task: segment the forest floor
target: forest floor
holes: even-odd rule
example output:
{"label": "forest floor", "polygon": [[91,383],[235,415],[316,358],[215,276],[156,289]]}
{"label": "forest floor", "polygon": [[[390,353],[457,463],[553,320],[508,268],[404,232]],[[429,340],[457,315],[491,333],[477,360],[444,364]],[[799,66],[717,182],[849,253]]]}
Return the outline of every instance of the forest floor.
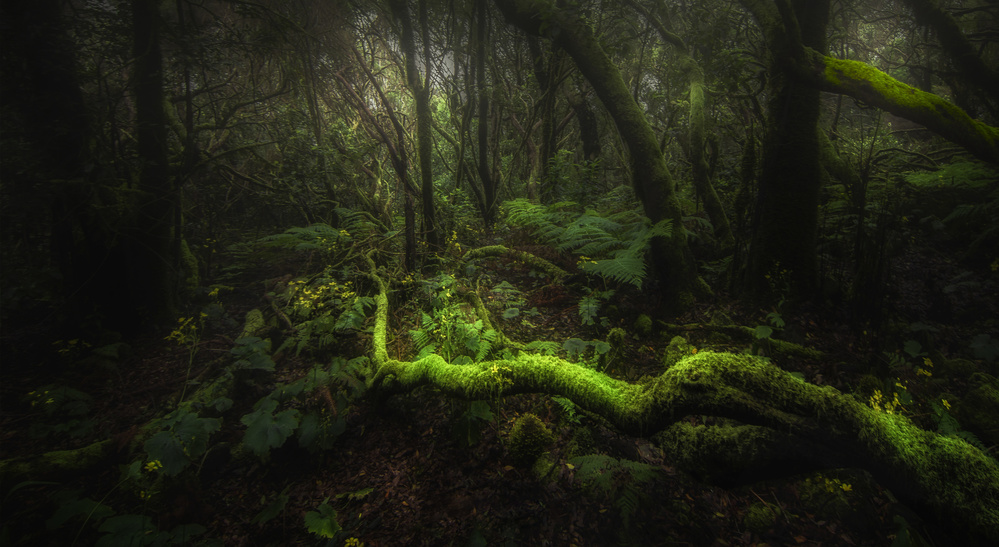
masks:
{"label": "forest floor", "polygon": [[[153,498],[123,479],[123,468],[136,456],[124,454],[84,475],[1,486],[3,498],[0,544],[89,545],[110,534],[94,510],[80,511],[79,500],[94,500],[119,512],[147,515],[162,532],[190,522],[205,527],[194,543],[242,546],[325,544],[308,530],[303,518],[327,500],[342,528],[331,544],[376,546],[421,545],[917,545],[915,536],[945,538],[860,471],[846,468],[731,487],[710,486],[674,468],[652,439],[623,436],[593,414],[570,414],[551,397],[525,394],[491,402],[492,420],[481,420],[471,435],[464,419],[469,404],[423,388],[384,399],[358,398],[346,411],[346,428],[329,451],[310,452],[291,442],[271,452],[267,462],[254,457],[220,463],[205,458],[198,474],[183,474]],[[212,379],[231,361],[231,351],[249,309],[268,309],[267,291],[276,281],[303,274],[307,261],[301,253],[272,257],[242,271],[219,296],[225,316],[203,331],[194,352],[159,333],[131,342],[118,359],[94,360],[82,341],[62,340],[52,344],[51,333],[27,323],[4,334],[4,362],[0,376],[0,458],[10,458],[79,447],[111,437],[123,451],[142,424],[165,413],[190,378]],[[885,341],[894,335],[857,332],[848,327],[847,311],[834,305],[797,310],[783,336],[826,354],[821,360],[772,356],[782,368],[802,374],[807,381],[854,393],[873,364],[885,368],[893,353]],[[951,322],[929,322],[925,312],[933,302],[926,279],[951,279],[961,268],[929,247],[897,259],[893,313],[936,328],[936,350],[956,356],[985,319],[999,313],[995,292],[949,292],[946,304]],[[481,267],[493,284],[508,280],[539,313],[528,320],[502,321],[505,335],[520,341],[600,338],[607,328],[582,326],[574,289],[529,276],[529,268],[503,259],[488,259]],[[656,317],[656,302],[645,292],[621,289],[613,299],[608,321],[629,331],[623,358],[609,373],[632,380],[662,372],[662,355],[672,336],[683,333],[696,348],[746,352],[751,342],[722,337],[708,331],[664,332],[660,322],[647,337],[634,333],[633,320],[643,312]],[[265,379],[239,388],[212,442],[239,445],[246,427],[238,419],[279,382],[290,382],[310,372],[314,363],[290,353],[275,357],[276,371]],[[528,412],[538,416],[556,436],[541,464],[526,468],[510,460],[505,444],[513,420]],[[749,309],[721,293],[683,317],[668,319],[673,324],[706,324],[722,316],[732,323],[752,327],[765,324],[768,310]],[[598,453],[656,471],[642,478],[619,471],[603,492],[580,480],[571,457]],[[88,395],[77,416],[45,414],[30,394],[65,385]],[[399,302],[391,315],[390,354],[411,359],[414,303]],[[944,390],[957,394],[968,387],[961,378],[924,389],[912,367],[892,372],[909,385],[913,410]],[[335,350],[347,359],[370,353],[371,336],[363,331],[337,341]],[[985,289],[995,284],[985,273],[971,273]],[[177,540],[177,536],[146,536],[143,541]],[[931,424],[922,409],[912,419]],[[551,250],[528,249],[555,258]]]}

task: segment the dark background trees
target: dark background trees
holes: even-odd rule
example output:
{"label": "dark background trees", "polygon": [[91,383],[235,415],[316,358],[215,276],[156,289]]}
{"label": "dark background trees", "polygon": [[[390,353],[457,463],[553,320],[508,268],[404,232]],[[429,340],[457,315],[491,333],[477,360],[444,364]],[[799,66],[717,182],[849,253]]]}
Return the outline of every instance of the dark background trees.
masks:
{"label": "dark background trees", "polygon": [[[671,337],[681,333],[703,348],[767,353],[776,364],[928,429],[967,440],[989,455],[995,446],[995,381],[999,203],[998,4],[984,0],[753,0],[582,2],[535,0],[242,1],[9,0],[1,3],[0,284],[5,396],[0,405],[8,439],[36,421],[49,428],[24,455],[59,447],[61,402],[43,415],[33,394],[67,388],[105,400],[116,383],[143,391],[142,374],[174,379],[157,384],[164,411],[190,410],[186,424],[213,416],[181,404],[197,384],[218,376],[211,351],[238,363],[284,362],[286,377],[239,378],[251,391],[225,398],[251,417],[262,392],[315,364],[362,356],[387,343],[400,364],[432,352],[478,363],[540,348],[627,381],[661,375],[659,359]],[[364,399],[340,385],[279,412],[303,431],[310,404],[357,409]],[[120,410],[115,418],[82,430],[71,448],[119,436],[153,416]],[[390,341],[371,339],[379,284],[387,283]],[[510,428],[479,406],[454,411],[469,423],[489,422],[494,447]],[[358,366],[343,374],[355,388],[382,376]],[[514,404],[509,417],[544,407],[536,396]],[[188,352],[176,364],[161,356],[178,342]],[[696,456],[671,454],[655,464],[697,460]],[[264,311],[257,328],[245,317],[252,308]],[[901,530],[889,517],[875,535]],[[87,403],[91,419],[113,409]],[[561,435],[566,442],[580,424],[565,422]]]}

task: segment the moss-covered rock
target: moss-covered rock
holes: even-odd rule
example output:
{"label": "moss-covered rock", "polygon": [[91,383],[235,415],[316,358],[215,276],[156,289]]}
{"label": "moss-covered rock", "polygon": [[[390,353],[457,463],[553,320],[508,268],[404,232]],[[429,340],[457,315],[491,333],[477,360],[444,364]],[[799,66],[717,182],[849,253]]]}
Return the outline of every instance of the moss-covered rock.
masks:
{"label": "moss-covered rock", "polygon": [[508,450],[510,458],[516,465],[531,466],[555,440],[554,436],[544,423],[535,414],[524,414],[516,419],[508,437]]}
{"label": "moss-covered rock", "polygon": [[693,354],[695,349],[686,339],[680,336],[675,336],[670,342],[666,350],[663,360],[664,369],[668,369],[683,359]]}
{"label": "moss-covered rock", "polygon": [[972,385],[976,386],[967,393],[958,406],[957,413],[960,424],[963,428],[973,432],[987,445],[999,444],[999,380],[985,373],[977,373],[972,376],[970,381]]}
{"label": "moss-covered rock", "polygon": [[637,334],[643,337],[649,336],[652,332],[653,326],[653,322],[650,316],[646,314],[641,314],[634,320],[633,327]]}
{"label": "moss-covered rock", "polygon": [[956,359],[947,359],[939,361],[935,360],[936,366],[936,372],[940,375],[950,379],[964,379],[969,378],[978,371],[978,366],[973,361],[958,358]]}
{"label": "moss-covered rock", "polygon": [[769,506],[762,503],[755,503],[749,507],[749,509],[743,519],[743,525],[749,530],[759,535],[765,533],[775,525],[778,514]]}

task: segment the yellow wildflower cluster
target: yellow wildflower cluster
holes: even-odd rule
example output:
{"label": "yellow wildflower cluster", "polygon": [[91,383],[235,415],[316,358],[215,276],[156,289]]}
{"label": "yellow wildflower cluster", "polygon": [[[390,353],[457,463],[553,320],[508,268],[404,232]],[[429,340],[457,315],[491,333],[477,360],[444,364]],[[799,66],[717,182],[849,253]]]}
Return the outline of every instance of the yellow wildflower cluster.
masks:
{"label": "yellow wildflower cluster", "polygon": [[597,261],[592,259],[589,257],[582,255],[581,255],[577,261],[577,267],[581,267],[585,264],[597,264]]}
{"label": "yellow wildflower cluster", "polygon": [[335,280],[323,282],[308,283],[304,280],[292,280],[288,286],[289,302],[295,311],[302,314],[307,314],[314,311],[319,311],[331,304],[335,303],[335,299],[348,300],[356,296],[351,280],[340,284]]}
{"label": "yellow wildflower cluster", "polygon": [[163,467],[162,463],[158,460],[153,460],[145,463],[144,470],[147,472],[151,472],[159,470]]}
{"label": "yellow wildflower cluster", "polygon": [[923,357],[923,367],[917,367],[916,372],[917,376],[921,376],[932,377],[932,371],[933,363],[931,359],[927,357]]}
{"label": "yellow wildflower cluster", "polygon": [[452,251],[458,254],[460,254],[462,250],[461,245],[458,241],[458,235],[456,231],[452,231],[451,235],[447,238],[446,247],[448,251]]}
{"label": "yellow wildflower cluster", "polygon": [[76,350],[89,348],[92,346],[85,341],[81,341],[80,339],[73,339],[68,341],[62,340],[58,340],[51,344],[57,348],[57,352],[61,355],[67,355]]}
{"label": "yellow wildflower cluster", "polygon": [[871,395],[869,403],[872,408],[889,414],[900,414],[904,410],[898,396],[897,392],[893,393],[893,398],[890,402],[886,399],[880,390],[874,390],[873,394]]}
{"label": "yellow wildflower cluster", "polygon": [[166,340],[175,340],[179,345],[186,346],[190,346],[196,344],[198,340],[198,330],[200,323],[207,317],[207,313],[201,312],[196,323],[195,316],[178,318],[178,324],[173,331],[164,338]]}
{"label": "yellow wildflower cluster", "polygon": [[344,547],[364,547],[364,543],[355,537],[351,537],[346,539],[344,543]]}
{"label": "yellow wildflower cluster", "polygon": [[28,396],[31,400],[30,405],[33,407],[40,403],[47,405],[52,405],[55,401],[53,397],[49,396],[50,392],[49,390],[36,391],[34,390],[30,392],[29,391]]}
{"label": "yellow wildflower cluster", "polygon": [[852,491],[852,484],[845,483],[838,479],[831,479],[827,477],[823,477],[824,479],[824,487],[828,493],[834,493],[838,490],[841,490],[845,492],[849,492]]}

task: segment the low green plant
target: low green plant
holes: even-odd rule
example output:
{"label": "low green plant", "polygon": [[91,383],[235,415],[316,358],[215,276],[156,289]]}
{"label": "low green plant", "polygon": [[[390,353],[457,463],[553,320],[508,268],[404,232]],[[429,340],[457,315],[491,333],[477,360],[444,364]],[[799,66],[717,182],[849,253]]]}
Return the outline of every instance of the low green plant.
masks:
{"label": "low green plant", "polygon": [[600,316],[599,312],[603,303],[611,298],[615,292],[614,290],[604,290],[606,291],[593,290],[589,294],[582,297],[579,302],[578,307],[581,323],[586,326],[595,326],[598,324],[603,327],[607,327],[609,324],[608,318]]}
{"label": "low green plant", "polygon": [[57,436],[67,435],[73,438],[79,438],[90,434],[96,424],[95,419],[87,417],[91,409],[92,397],[84,392],[65,386],[49,384],[30,391],[23,399],[29,404],[32,410],[41,413],[41,418],[34,420],[29,429],[30,436],[40,438],[52,435]]}
{"label": "low green plant", "polygon": [[459,364],[485,361],[494,351],[499,337],[498,331],[487,327],[482,319],[475,316],[471,307],[460,301],[456,296],[458,288],[455,278],[447,274],[442,274],[423,282],[424,293],[430,298],[431,312],[422,312],[419,328],[409,331],[418,351],[418,360],[434,352],[453,364]]}
{"label": "low green plant", "polygon": [[268,501],[267,495],[262,495],[260,503],[264,508],[250,521],[261,526],[276,517],[283,512],[290,498],[288,492],[290,486],[286,486],[283,490]]}
{"label": "low green plant", "polygon": [[329,366],[316,365],[307,375],[289,384],[278,384],[272,392],[255,403],[251,411],[240,419],[246,427],[243,444],[260,458],[266,459],[271,451],[284,445],[293,435],[297,435],[299,445],[311,451],[331,449],[336,439],[346,430],[346,415],[352,401],[363,393],[364,385],[358,378],[360,371],[367,363],[367,357],[356,358],[349,361],[337,356]]}
{"label": "low green plant", "polygon": [[943,435],[957,437],[974,446],[983,452],[988,454],[988,449],[984,444],[974,433],[962,429],[958,421],[950,412],[950,404],[946,399],[942,399],[939,403],[935,402],[931,403],[932,417],[937,426],[937,432]]}
{"label": "low green plant", "polygon": [[453,427],[453,431],[456,439],[462,444],[468,447],[473,446],[479,442],[484,424],[490,422],[494,419],[494,415],[488,402],[484,401],[469,401],[455,404],[463,405],[465,409],[454,422]]}
{"label": "low green plant", "polygon": [[338,516],[337,512],[328,504],[329,496],[318,506],[316,511],[309,511],[305,513],[304,518],[305,524],[307,531],[321,538],[332,539],[340,532],[342,528],[337,520]]}
{"label": "low green plant", "polygon": [[584,272],[620,283],[633,285],[640,289],[646,276],[644,256],[652,239],[656,237],[670,237],[673,228],[670,220],[663,220],[653,225],[637,208],[605,215],[589,208],[580,215],[575,215],[570,212],[578,207],[572,202],[563,202],[548,206],[532,203],[524,198],[503,203],[509,224],[534,228],[534,236],[543,243],[553,245],[560,251],[567,251],[579,255],[577,266]]}
{"label": "low green plant", "polygon": [[563,418],[568,422],[575,425],[580,425],[581,423],[580,417],[578,413],[576,404],[568,398],[560,397],[552,397],[552,400],[560,407]]}
{"label": "low green plant", "polygon": [[[562,347],[566,351],[567,357],[570,361],[577,361],[589,368],[597,368],[602,364],[606,364],[603,357],[611,351],[611,344],[605,341],[597,340],[585,341],[579,338],[570,338],[564,342]],[[592,352],[587,351],[592,348]]]}
{"label": "low green plant", "polygon": [[150,461],[159,462],[163,473],[168,476],[176,476],[205,454],[210,436],[221,428],[221,422],[215,418],[201,418],[187,403],[182,403],[178,408],[159,420],[158,426],[160,430],[147,440],[143,445]]}
{"label": "low green plant", "polygon": [[575,477],[587,488],[610,499],[618,510],[625,528],[629,528],[631,517],[635,514],[641,503],[648,496],[642,486],[660,477],[660,471],[657,467],[626,459],[617,459],[603,454],[595,454],[572,458],[568,462],[569,466],[575,470]]}

